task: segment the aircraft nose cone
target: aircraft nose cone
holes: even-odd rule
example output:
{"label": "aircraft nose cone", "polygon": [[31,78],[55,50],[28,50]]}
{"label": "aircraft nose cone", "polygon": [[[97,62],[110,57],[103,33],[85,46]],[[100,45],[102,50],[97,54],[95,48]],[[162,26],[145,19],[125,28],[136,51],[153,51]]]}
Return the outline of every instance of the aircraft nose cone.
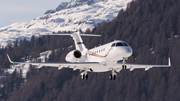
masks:
{"label": "aircraft nose cone", "polygon": [[133,52],[131,47],[128,47],[126,50],[127,54],[129,54],[129,56],[131,56]]}
{"label": "aircraft nose cone", "polygon": [[118,47],[120,48],[116,48],[116,52],[121,56],[123,57],[127,57],[131,56],[133,52],[131,48],[132,47]]}
{"label": "aircraft nose cone", "polygon": [[131,56],[132,55],[132,51],[131,47],[127,47],[123,48],[123,49],[122,53],[127,57]]}
{"label": "aircraft nose cone", "polygon": [[132,53],[132,49],[129,47],[126,49],[127,53]]}

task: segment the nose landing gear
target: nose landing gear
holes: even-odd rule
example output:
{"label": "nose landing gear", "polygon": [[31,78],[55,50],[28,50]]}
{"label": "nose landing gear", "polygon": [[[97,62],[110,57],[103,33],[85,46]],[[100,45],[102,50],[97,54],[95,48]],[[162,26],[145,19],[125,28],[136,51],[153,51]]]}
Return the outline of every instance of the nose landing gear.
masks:
{"label": "nose landing gear", "polygon": [[122,69],[127,69],[127,66],[125,65],[126,61],[128,58],[123,58],[123,62]]}
{"label": "nose landing gear", "polygon": [[126,65],[122,65],[122,69],[127,69],[127,66]]}

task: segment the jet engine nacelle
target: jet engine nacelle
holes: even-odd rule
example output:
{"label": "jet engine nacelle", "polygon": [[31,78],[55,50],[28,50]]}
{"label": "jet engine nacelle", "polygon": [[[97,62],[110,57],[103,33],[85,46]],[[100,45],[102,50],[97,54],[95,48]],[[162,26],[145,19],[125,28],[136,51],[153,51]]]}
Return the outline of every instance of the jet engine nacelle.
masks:
{"label": "jet engine nacelle", "polygon": [[81,60],[82,54],[79,50],[74,50],[70,52],[69,52],[66,57],[66,59],[65,57],[66,61],[71,62],[79,62]]}

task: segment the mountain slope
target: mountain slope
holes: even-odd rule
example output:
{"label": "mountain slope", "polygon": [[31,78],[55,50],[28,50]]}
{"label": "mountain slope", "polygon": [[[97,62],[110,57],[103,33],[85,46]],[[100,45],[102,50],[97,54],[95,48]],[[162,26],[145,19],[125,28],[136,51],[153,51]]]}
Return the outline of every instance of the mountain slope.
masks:
{"label": "mountain slope", "polygon": [[[123,8],[125,9],[128,2],[132,1],[130,0],[103,0],[105,1],[99,0],[93,0],[91,4],[90,5],[87,1],[82,3],[78,0],[72,0],[71,2],[67,3],[63,3],[58,7],[54,13],[48,13],[40,17],[38,17],[28,22],[15,23],[9,26],[4,27],[0,29],[0,35],[1,33],[0,41],[0,45],[2,46],[6,46],[8,42],[12,43],[16,38],[20,39],[24,39],[25,37],[28,41],[33,34],[37,36],[41,33],[47,32],[60,31],[72,31],[76,30],[80,28],[84,31],[88,28],[90,29],[94,28],[97,24],[102,22],[105,21],[111,20],[115,17],[116,17],[119,11]],[[63,7],[61,6],[64,5]]]}

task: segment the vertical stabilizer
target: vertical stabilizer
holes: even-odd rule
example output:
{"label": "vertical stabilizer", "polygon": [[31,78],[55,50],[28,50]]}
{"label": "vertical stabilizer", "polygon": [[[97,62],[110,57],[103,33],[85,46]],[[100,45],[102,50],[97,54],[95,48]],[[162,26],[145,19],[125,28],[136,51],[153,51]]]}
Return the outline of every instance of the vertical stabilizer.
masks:
{"label": "vertical stabilizer", "polygon": [[81,33],[79,32],[71,34],[71,36],[73,39],[75,44],[76,50],[84,51],[88,49],[86,48],[81,37]]}

